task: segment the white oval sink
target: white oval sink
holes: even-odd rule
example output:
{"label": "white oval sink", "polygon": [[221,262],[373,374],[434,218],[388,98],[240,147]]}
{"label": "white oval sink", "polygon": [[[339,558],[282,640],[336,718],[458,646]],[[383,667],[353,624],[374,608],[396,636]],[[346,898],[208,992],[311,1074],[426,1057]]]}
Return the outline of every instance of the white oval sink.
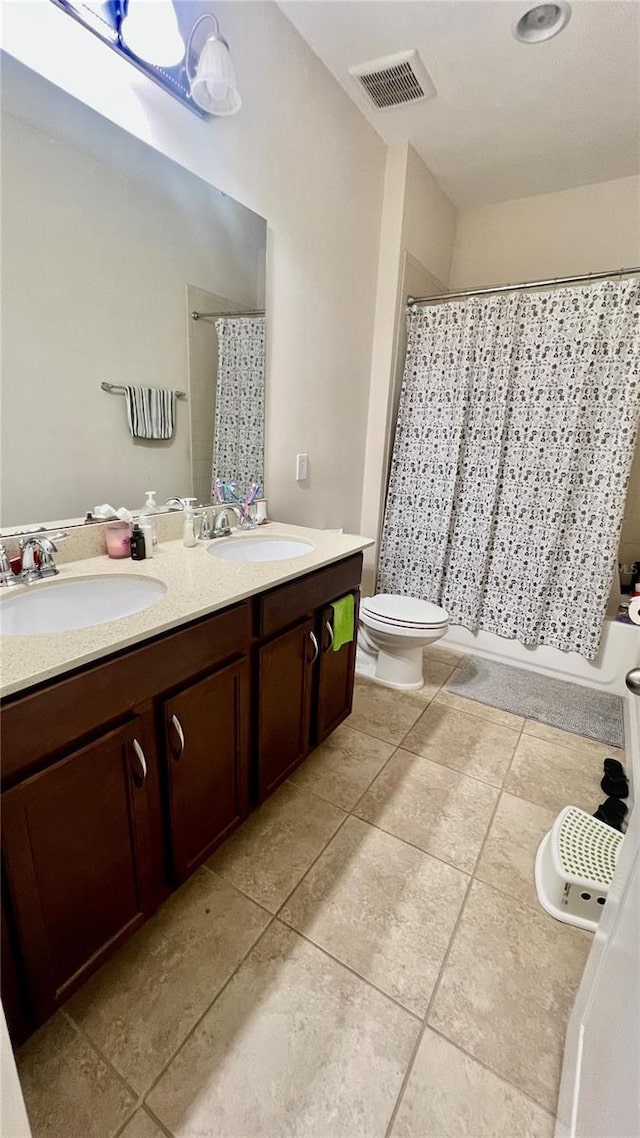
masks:
{"label": "white oval sink", "polygon": [[63,632],[86,628],[126,617],[149,607],[158,601],[166,592],[166,586],[157,580],[139,577],[113,576],[37,583],[18,593],[13,593],[0,602],[0,632],[4,635],[31,635]]}
{"label": "white oval sink", "polygon": [[310,542],[291,538],[268,537],[238,538],[231,537],[214,540],[207,548],[207,552],[213,556],[232,561],[251,562],[265,562],[296,558],[313,551],[314,547]]}

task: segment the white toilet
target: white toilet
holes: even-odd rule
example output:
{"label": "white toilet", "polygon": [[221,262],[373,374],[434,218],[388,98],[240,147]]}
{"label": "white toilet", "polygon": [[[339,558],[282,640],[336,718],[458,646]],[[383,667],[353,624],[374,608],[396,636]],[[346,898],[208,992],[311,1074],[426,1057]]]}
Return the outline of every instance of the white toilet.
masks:
{"label": "white toilet", "polygon": [[441,638],[447,631],[449,618],[445,610],[430,602],[410,597],[388,594],[381,594],[361,600],[357,642],[356,673],[384,686],[402,690],[415,690],[423,687],[423,648]]}

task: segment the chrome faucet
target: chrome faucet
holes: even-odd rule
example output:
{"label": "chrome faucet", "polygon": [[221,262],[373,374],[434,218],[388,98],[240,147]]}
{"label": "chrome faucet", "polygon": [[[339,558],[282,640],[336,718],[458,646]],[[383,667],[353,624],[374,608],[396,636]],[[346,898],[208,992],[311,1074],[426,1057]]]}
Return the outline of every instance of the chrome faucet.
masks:
{"label": "chrome faucet", "polygon": [[174,496],[169,498],[164,502],[164,506],[169,508],[171,510],[184,510],[184,499]]}
{"label": "chrome faucet", "polygon": [[[49,538],[30,538],[19,543],[22,551],[22,560],[21,581],[26,584],[37,580],[54,576],[58,574],[59,570],[54,562],[53,555],[58,550],[55,541],[65,540],[68,536],[67,532],[61,532],[53,535]],[[36,560],[36,550],[39,556]]]}
{"label": "chrome faucet", "polygon": [[231,511],[237,515],[240,526],[243,521],[243,515],[241,509],[237,506],[226,504],[217,511],[213,527],[212,538],[228,537],[231,533],[231,528],[228,517],[228,512]]}
{"label": "chrome faucet", "polygon": [[12,587],[21,584],[20,578],[13,573],[12,567],[4,545],[0,545],[0,587]]}

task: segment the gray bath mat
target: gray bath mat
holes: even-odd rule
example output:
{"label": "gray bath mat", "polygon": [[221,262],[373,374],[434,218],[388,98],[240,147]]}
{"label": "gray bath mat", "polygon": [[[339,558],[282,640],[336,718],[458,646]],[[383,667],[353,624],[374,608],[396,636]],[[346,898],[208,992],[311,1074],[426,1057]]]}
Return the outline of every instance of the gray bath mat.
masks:
{"label": "gray bath mat", "polygon": [[514,667],[469,655],[465,661],[445,685],[445,689],[465,697],[620,748],[624,748],[623,702],[619,696],[548,677],[526,669]]}

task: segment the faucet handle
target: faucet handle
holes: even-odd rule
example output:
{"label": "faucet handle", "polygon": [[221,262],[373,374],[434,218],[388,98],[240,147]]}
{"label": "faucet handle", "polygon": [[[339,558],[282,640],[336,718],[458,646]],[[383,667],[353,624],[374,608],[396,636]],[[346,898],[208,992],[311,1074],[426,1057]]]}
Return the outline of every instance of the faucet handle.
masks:
{"label": "faucet handle", "polygon": [[0,544],[0,587],[11,587],[20,584],[20,580],[14,575],[8,555],[4,546]]}
{"label": "faucet handle", "polygon": [[49,535],[41,540],[47,547],[48,553],[57,552],[57,544],[69,538],[69,533],[65,531],[59,531]]}

